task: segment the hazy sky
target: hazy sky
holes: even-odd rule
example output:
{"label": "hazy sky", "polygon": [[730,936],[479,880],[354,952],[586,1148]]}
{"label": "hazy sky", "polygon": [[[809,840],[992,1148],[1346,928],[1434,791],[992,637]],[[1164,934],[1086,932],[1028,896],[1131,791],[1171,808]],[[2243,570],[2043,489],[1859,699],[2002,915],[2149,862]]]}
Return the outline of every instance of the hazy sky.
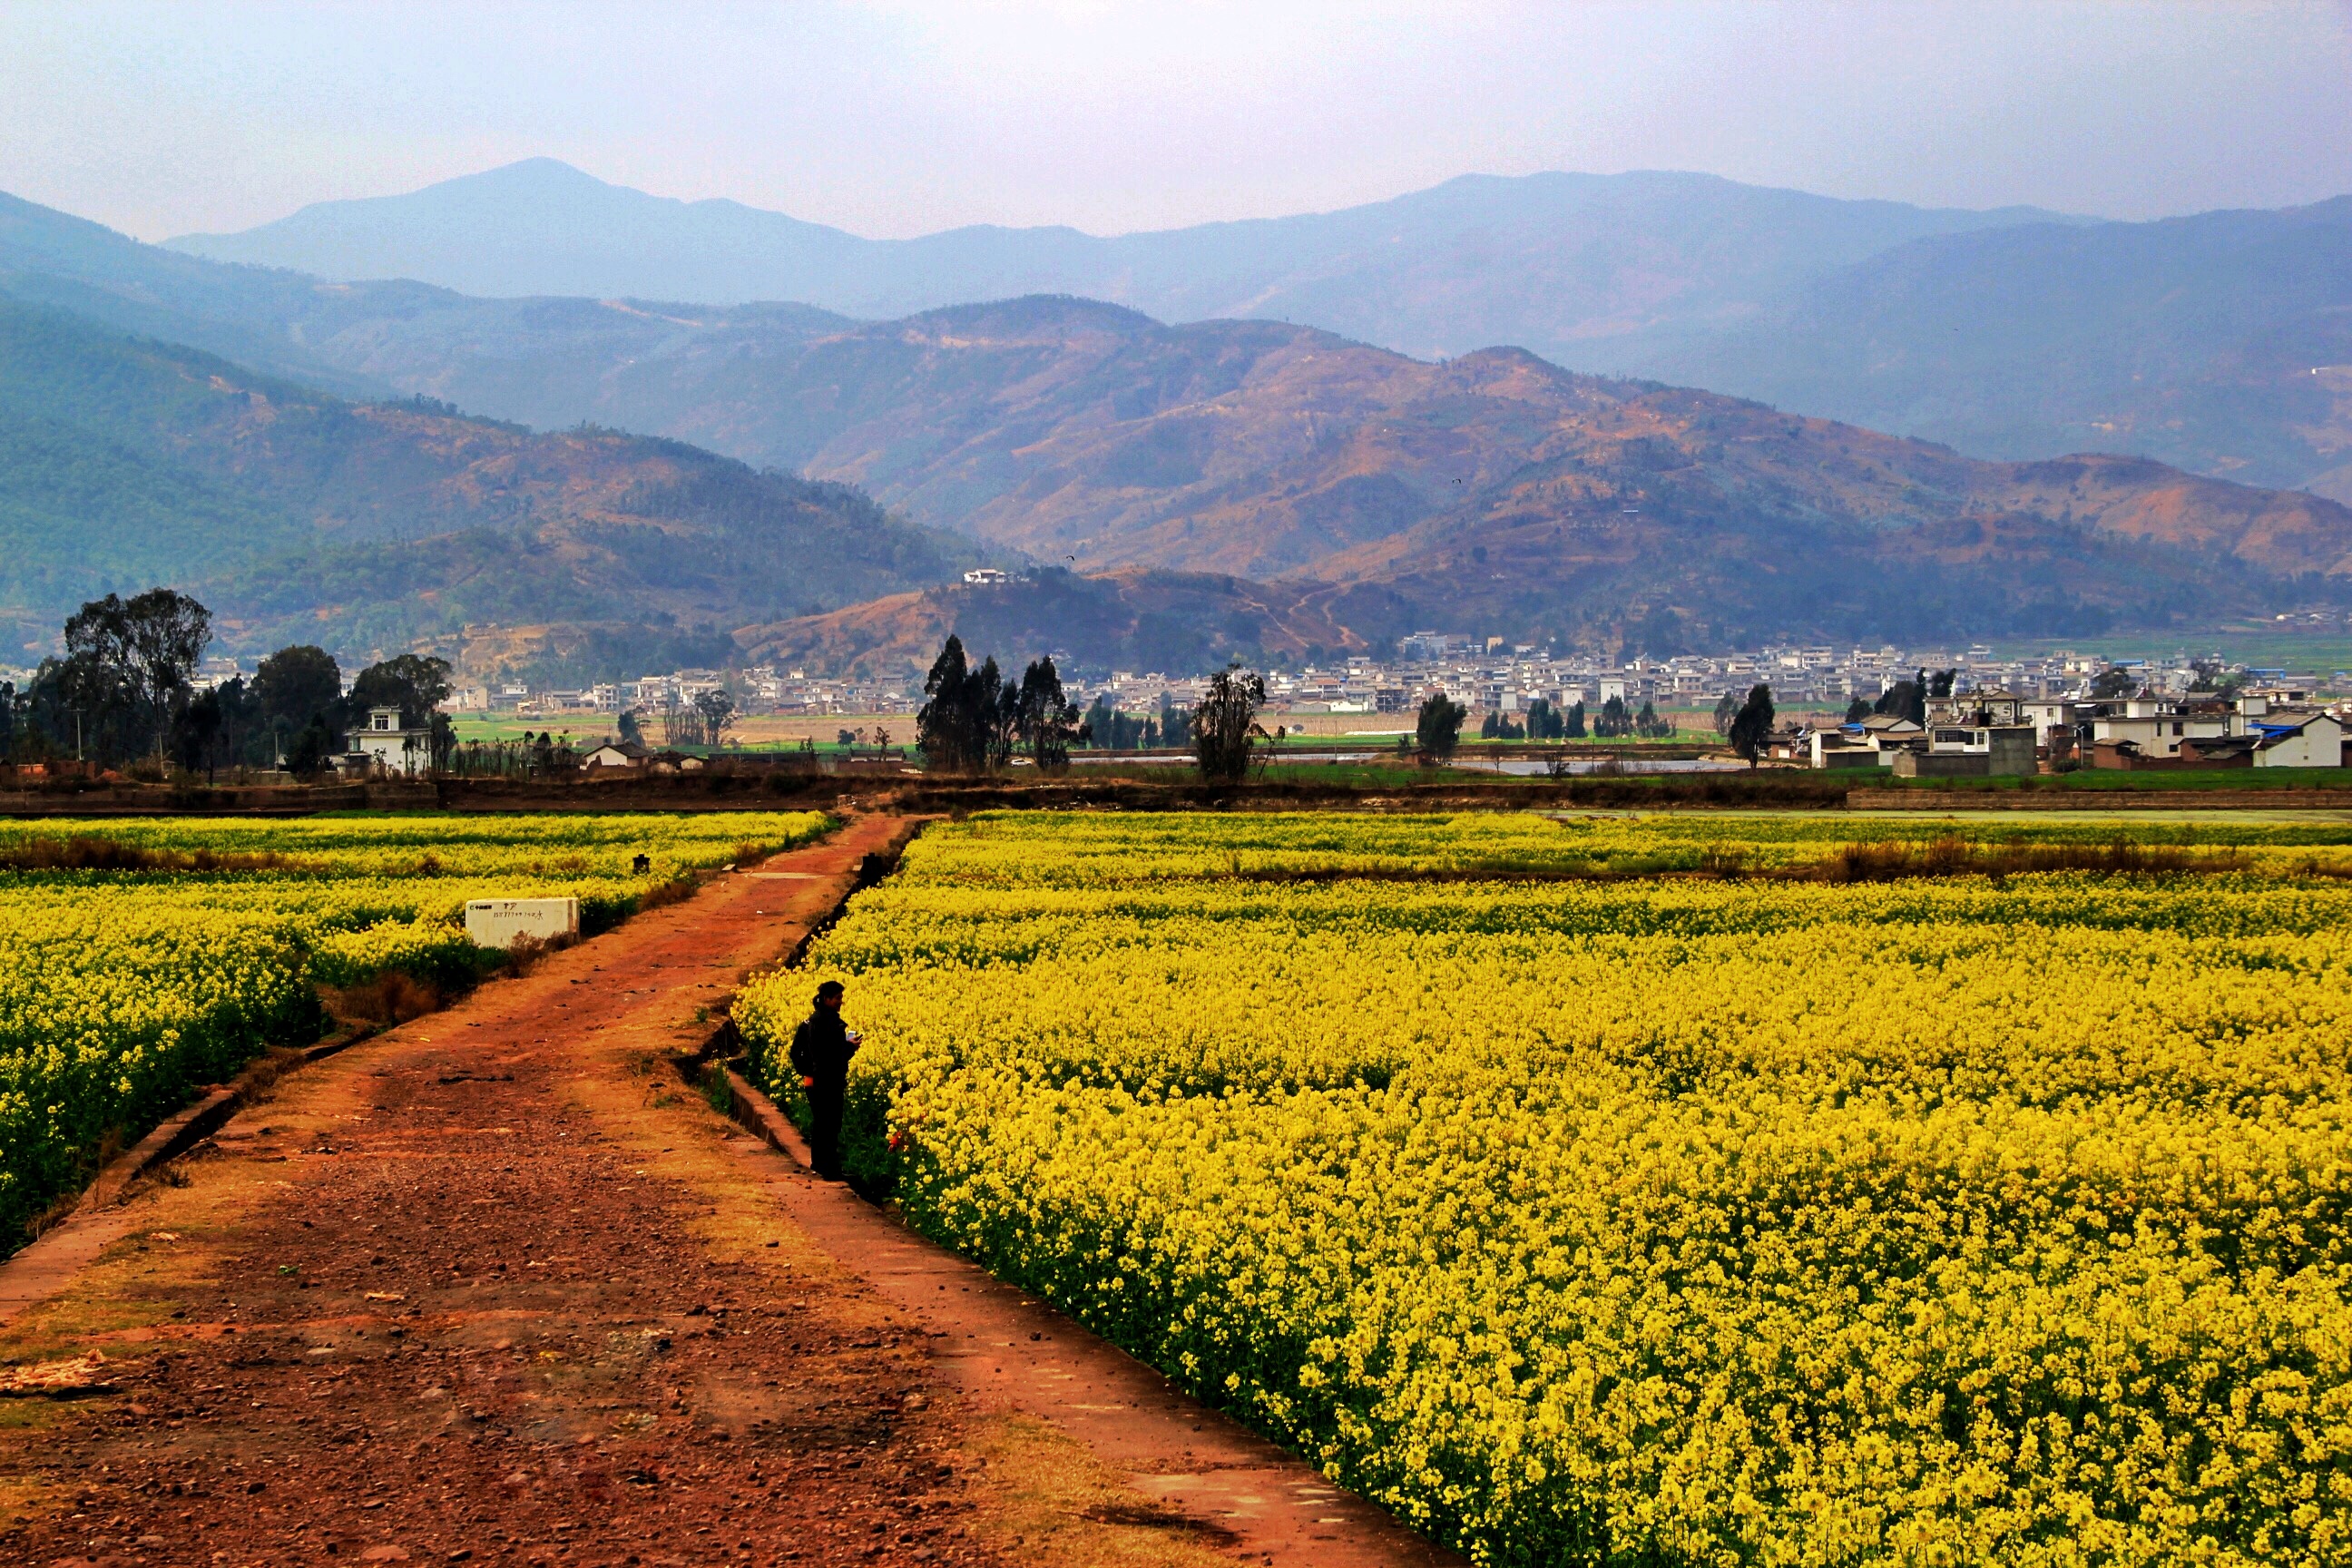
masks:
{"label": "hazy sky", "polygon": [[2352,0],[2330,4],[1475,4],[984,0],[740,5],[660,4],[114,4],[0,0],[0,188],[152,237],[253,226],[317,199],[388,194],[541,153],[664,195],[726,196],[876,236],[904,236],[969,222],[1068,223],[1100,233],[1339,206],[1414,190],[1461,173],[1683,168],[1835,195],[1977,206],[2018,203],[2130,217],[2315,200],[2352,189]]}

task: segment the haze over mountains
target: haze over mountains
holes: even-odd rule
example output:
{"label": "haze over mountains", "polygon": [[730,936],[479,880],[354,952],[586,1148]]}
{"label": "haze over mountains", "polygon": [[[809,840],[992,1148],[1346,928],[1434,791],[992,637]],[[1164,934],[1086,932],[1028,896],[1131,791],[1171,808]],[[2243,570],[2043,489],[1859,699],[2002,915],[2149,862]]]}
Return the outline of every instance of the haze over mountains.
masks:
{"label": "haze over mountains", "polygon": [[543,158],[390,197],[324,203],[242,235],[183,237],[174,249],[352,279],[413,279],[478,295],[623,298],[717,305],[783,300],[866,319],[1045,291],[1099,298],[1171,322],[1226,317],[1297,321],[1425,359],[1514,345],[1571,369],[1690,384],[2011,459],[2098,449],[2151,457],[2200,472],[2352,498],[2352,197],[2284,212],[2229,212],[2151,223],[2100,223],[2023,207],[1975,212],[1828,198],[1683,173],[1463,177],[1421,193],[1337,212],[1100,238],[1066,228],[965,228],[910,240],[876,241],[730,202],[677,202],[609,184]]}
{"label": "haze over mountains", "polygon": [[[1435,363],[1305,324],[1234,318],[1171,325],[1114,304],[1059,296],[955,305],[875,323],[796,301],[709,306],[611,298],[478,298],[418,280],[337,281],[156,248],[49,209],[0,197],[1,599],[35,641],[83,594],[166,574],[213,597],[243,643],[306,632],[370,652],[459,636],[510,662],[586,666],[748,650],[836,665],[911,659],[949,626],[1100,664],[1362,647],[1424,625],[1651,652],[1790,636],[1896,640],[2200,625],[2352,589],[2352,510],[2314,496],[2200,478],[2130,455],[2005,462],[1706,391],[1570,372],[1521,347],[1475,348]],[[1463,182],[1368,213],[1515,201],[1591,226],[1570,258],[1532,218],[1516,246],[1473,255],[1391,235],[1396,255],[1331,268],[1331,300],[1377,300],[1376,259],[1402,301],[1442,312],[1454,277],[1467,321],[1519,295],[1595,342],[1770,365],[1783,350],[1837,396],[1846,361],[1893,410],[1991,419],[1959,395],[1971,374],[2039,412],[2010,433],[2061,430],[2069,398],[2124,410],[2095,447],[2202,441],[2230,472],[2341,462],[2347,380],[2282,369],[2352,316],[2352,204],[2152,225],[2095,225],[1829,202],[1675,175],[1607,182]],[[1088,571],[987,591],[955,584],[980,540],[992,558]],[[1883,310],[1847,310],[1836,290],[1867,273]],[[1530,267],[1586,290],[1530,285]],[[2053,352],[2073,379],[2032,368]]]}
{"label": "haze over mountains", "polygon": [[1826,198],[1688,174],[1469,175],[1395,200],[1329,213],[1099,238],[1067,227],[970,226],[908,240],[874,240],[726,200],[682,202],[607,184],[552,159],[534,159],[395,196],[315,204],[280,221],[235,235],[186,235],[166,247],[215,259],[286,268],[339,279],[413,279],[475,295],[618,297],[721,305],[787,300],[859,318],[896,317],[953,304],[1045,293],[1082,294],[1174,321],[1231,316],[1300,321],[1427,358],[1508,341],[1556,358],[1566,345],[1738,315],[1786,285],[1925,236],[2062,218],[2030,207],[1982,213]]}

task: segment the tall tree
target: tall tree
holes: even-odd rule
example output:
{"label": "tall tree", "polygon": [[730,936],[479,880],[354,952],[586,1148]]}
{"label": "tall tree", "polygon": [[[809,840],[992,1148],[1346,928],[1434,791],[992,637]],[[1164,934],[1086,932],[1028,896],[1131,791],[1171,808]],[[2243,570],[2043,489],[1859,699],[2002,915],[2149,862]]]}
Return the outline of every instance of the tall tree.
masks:
{"label": "tall tree", "polygon": [[983,771],[994,771],[1007,765],[1012,753],[1018,722],[1019,686],[1004,679],[992,655],[989,655],[971,678],[970,702],[977,725],[976,741]]}
{"label": "tall tree", "polygon": [[1069,745],[1078,728],[1078,710],[1067,699],[1051,656],[1032,661],[1024,669],[1014,700],[1016,738],[1043,772],[1059,772],[1067,767]]}
{"label": "tall tree", "polygon": [[171,730],[174,759],[183,770],[192,773],[199,770],[212,773],[226,721],[221,691],[217,688],[198,693],[179,707]]}
{"label": "tall tree", "polygon": [[721,688],[698,693],[693,705],[700,719],[704,744],[716,748],[722,743],[725,730],[734,723],[736,705],[733,697]]}
{"label": "tall tree", "polygon": [[925,681],[926,701],[917,717],[917,742],[929,768],[953,773],[976,773],[1002,763],[1009,754],[1018,703],[1018,689],[1008,691],[992,655],[976,670],[970,666],[961,637],[950,634]]}
{"label": "tall tree", "polygon": [[1173,707],[1163,695],[1159,719],[1159,740],[1160,744],[1171,748],[1186,748],[1192,744],[1192,717],[1190,711]]}
{"label": "tall tree", "polygon": [[285,647],[261,660],[253,685],[262,723],[289,735],[305,727],[314,717],[333,708],[342,696],[341,674],[336,660],[322,648],[311,644]]}
{"label": "tall tree", "polygon": [[1255,724],[1255,712],[1266,696],[1264,680],[1257,673],[1242,669],[1237,663],[1215,673],[1192,717],[1192,746],[1203,777],[1222,782],[1234,782],[1245,775],[1255,741],[1264,733]]}
{"label": "tall tree", "polygon": [[144,733],[152,736],[154,753],[160,758],[165,752],[174,705],[191,690],[192,677],[211,637],[211,613],[196,600],[169,588],[157,587],[125,601],[113,594],[86,604],[64,626],[68,656],[87,656],[99,669],[113,674],[136,711]]}
{"label": "tall tree", "polygon": [[1752,687],[1728,731],[1728,739],[1733,749],[1755,766],[1769,739],[1777,718],[1769,685],[1759,683]]}
{"label": "tall tree", "polygon": [[398,707],[403,728],[423,728],[438,704],[446,700],[452,690],[450,664],[436,657],[404,654],[364,668],[353,681],[347,706],[351,723],[356,725],[371,708]]}
{"label": "tall tree", "polygon": [[1923,669],[1914,679],[1898,681],[1885,691],[1873,707],[1876,712],[1907,720],[1923,727],[1926,721],[1926,677]]}
{"label": "tall tree", "polygon": [[95,653],[86,650],[65,658],[45,658],[18,700],[28,730],[47,737],[60,755],[102,761],[132,752],[144,743],[133,698],[121,668],[103,664]]}
{"label": "tall tree", "polygon": [[1423,701],[1416,714],[1415,741],[1418,752],[1423,759],[1433,762],[1450,757],[1455,750],[1467,709],[1441,690],[1431,693]]}
{"label": "tall tree", "polygon": [[925,680],[926,701],[917,715],[917,743],[929,767],[943,772],[970,772],[977,765],[971,742],[973,729],[967,709],[971,673],[963,644],[958,635],[949,634]]}

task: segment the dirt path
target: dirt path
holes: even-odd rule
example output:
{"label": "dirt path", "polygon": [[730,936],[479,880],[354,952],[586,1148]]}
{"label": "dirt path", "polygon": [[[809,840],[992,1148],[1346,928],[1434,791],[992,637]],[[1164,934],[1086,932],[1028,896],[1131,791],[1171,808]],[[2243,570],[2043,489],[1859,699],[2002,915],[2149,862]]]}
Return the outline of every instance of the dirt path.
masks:
{"label": "dirt path", "polygon": [[[945,1380],[981,1409],[1023,1411],[1074,1438],[1165,1514],[1190,1521],[1192,1533],[1248,1562],[1318,1568],[1441,1568],[1463,1561],[1402,1528],[1381,1509],[1333,1485],[1297,1458],[1174,1389],[1166,1378],[975,1265],[912,1234],[891,1215],[828,1183],[777,1182],[778,1199],[799,1228],[930,1331],[933,1362]],[[739,1111],[773,1147],[740,1151],[747,1163],[767,1163],[786,1155],[803,1168],[810,1163],[806,1145],[772,1102],[739,1079],[734,1082]]]}
{"label": "dirt path", "polygon": [[[1308,1471],[1167,1392],[1150,1373],[1048,1318],[1018,1342],[1003,1314],[1035,1311],[969,1269],[954,1293],[995,1306],[950,1328],[905,1304],[965,1265],[874,1245],[876,1216],[743,1133],[668,1069],[749,970],[772,963],[839,900],[864,858],[905,830],[892,819],[859,818],[831,839],[740,875],[289,1079],[156,1184],[110,1211],[55,1296],[15,1310],[0,1336],[0,1391],[37,1368],[48,1397],[0,1397],[0,1563],[226,1564],[346,1562],[1181,1564],[1429,1562],[1429,1557],[1356,1552],[1314,1519],[1349,1512]],[[1307,1489],[1246,1519],[1232,1504],[1257,1486]],[[1051,1363],[1069,1393],[1044,1400],[1026,1372]]]}

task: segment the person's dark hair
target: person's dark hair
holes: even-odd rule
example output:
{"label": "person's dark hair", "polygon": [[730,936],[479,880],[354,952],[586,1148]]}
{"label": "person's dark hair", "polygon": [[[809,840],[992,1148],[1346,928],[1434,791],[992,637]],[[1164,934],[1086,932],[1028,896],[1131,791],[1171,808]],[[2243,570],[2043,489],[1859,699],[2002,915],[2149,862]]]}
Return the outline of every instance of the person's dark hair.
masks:
{"label": "person's dark hair", "polygon": [[821,984],[816,991],[816,999],[821,1001],[830,997],[842,995],[845,990],[841,982],[829,980]]}

